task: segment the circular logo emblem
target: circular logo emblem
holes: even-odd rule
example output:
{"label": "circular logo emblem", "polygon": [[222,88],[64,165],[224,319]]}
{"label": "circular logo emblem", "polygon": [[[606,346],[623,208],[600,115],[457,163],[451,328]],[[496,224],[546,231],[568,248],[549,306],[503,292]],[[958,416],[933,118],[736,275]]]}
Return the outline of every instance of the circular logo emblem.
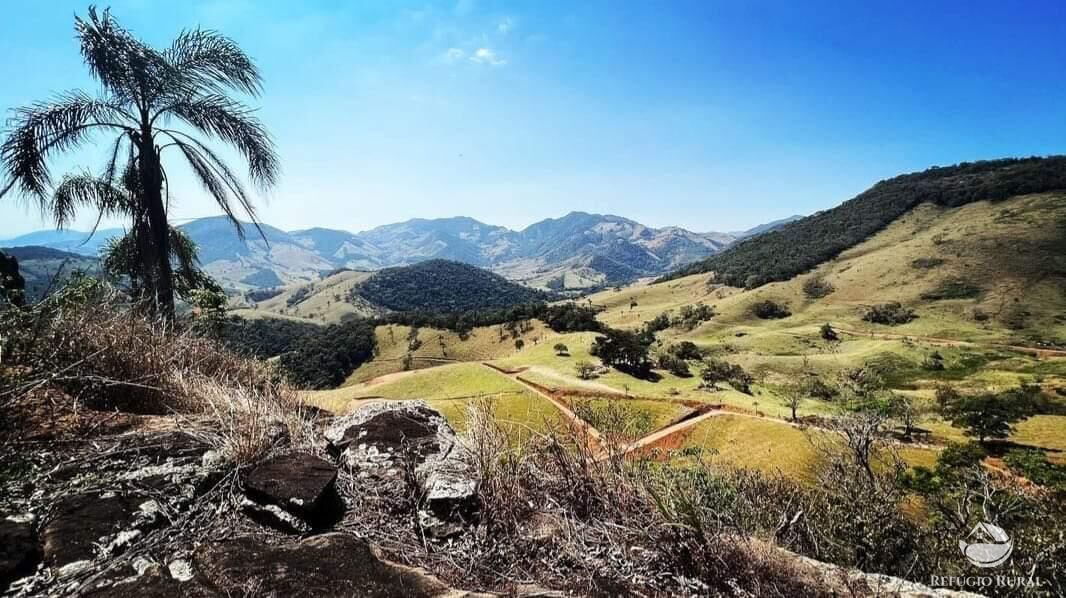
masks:
{"label": "circular logo emblem", "polygon": [[959,540],[958,544],[963,554],[973,565],[983,568],[991,568],[999,566],[1006,562],[1013,550],[1013,543],[1010,537],[1002,528],[986,522],[982,522],[976,525],[965,540]]}

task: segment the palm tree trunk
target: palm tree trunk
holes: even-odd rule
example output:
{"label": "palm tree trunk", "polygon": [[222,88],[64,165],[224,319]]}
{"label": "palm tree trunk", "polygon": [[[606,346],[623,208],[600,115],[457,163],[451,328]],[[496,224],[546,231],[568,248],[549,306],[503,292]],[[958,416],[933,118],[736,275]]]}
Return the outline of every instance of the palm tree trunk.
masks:
{"label": "palm tree trunk", "polygon": [[146,128],[142,135],[142,141],[140,149],[140,170],[148,228],[149,242],[145,245],[151,249],[141,256],[146,272],[154,272],[153,285],[150,289],[154,297],[153,307],[157,314],[165,319],[172,319],[174,314],[174,300],[173,275],[170,260],[168,220],[162,194],[162,173],[159,158],[150,130]]}

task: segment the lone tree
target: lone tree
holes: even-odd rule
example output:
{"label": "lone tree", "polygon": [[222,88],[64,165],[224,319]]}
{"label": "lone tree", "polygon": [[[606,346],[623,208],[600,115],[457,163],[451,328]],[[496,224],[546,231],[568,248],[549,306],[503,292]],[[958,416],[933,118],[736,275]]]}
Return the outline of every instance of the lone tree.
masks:
{"label": "lone tree", "polygon": [[557,356],[563,356],[568,355],[568,348],[566,344],[560,343],[556,343],[553,348]]}
{"label": "lone tree", "polygon": [[[261,190],[275,185],[280,165],[267,131],[246,105],[228,95],[234,92],[256,97],[261,93],[261,77],[254,63],[233,41],[214,31],[196,29],[184,31],[164,50],[155,49],[134,37],[105,10],[101,15],[91,6],[86,18],[75,17],[75,29],[85,63],[103,91],[97,97],[80,90],[66,92],[50,100],[16,109],[7,138],[0,147],[0,166],[10,180],[0,187],[0,197],[12,190],[37,203],[42,211],[51,214],[58,228],[70,224],[79,208],[95,209],[101,215],[125,215],[120,197],[113,196],[113,189],[133,188],[133,223],[142,223],[145,234],[137,236],[137,255],[150,308],[164,317],[173,316],[174,286],[168,221],[169,177],[162,159],[167,151],[181,155],[198,181],[234,224],[242,238],[245,233],[235,214],[236,203],[258,227],[254,209],[243,182],[203,139],[214,139],[234,147],[247,161],[248,179]],[[48,162],[53,155],[74,150],[94,140],[100,132],[109,136],[106,164],[98,175],[88,173],[64,179],[58,187],[53,185]],[[119,179],[128,179],[129,185],[118,184]]]}
{"label": "lone tree", "polygon": [[591,362],[584,360],[580,360],[574,364],[575,371],[580,379],[585,380],[590,379],[595,371],[595,367]]}
{"label": "lone tree", "polygon": [[1014,424],[1029,418],[1038,413],[1043,406],[1038,385],[1023,385],[1018,388],[998,394],[988,393],[972,396],[963,395],[946,405],[945,414],[952,425],[963,428],[966,435],[977,439],[982,443],[989,439],[1000,439],[1007,438],[1013,430]]}

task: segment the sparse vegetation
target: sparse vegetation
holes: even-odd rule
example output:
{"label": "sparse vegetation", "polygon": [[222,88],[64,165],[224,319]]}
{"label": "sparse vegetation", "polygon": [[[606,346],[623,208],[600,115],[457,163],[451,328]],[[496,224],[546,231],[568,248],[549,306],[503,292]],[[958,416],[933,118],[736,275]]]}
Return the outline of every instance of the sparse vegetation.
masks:
{"label": "sparse vegetation", "polygon": [[889,302],[871,306],[866,308],[864,313],[862,319],[868,322],[891,326],[905,324],[914,320],[917,316],[913,309],[907,308],[897,302]]}
{"label": "sparse vegetation", "polygon": [[592,363],[586,360],[580,360],[574,363],[574,369],[577,376],[582,380],[588,380],[592,378],[596,368]]}
{"label": "sparse vegetation", "polygon": [[827,296],[835,290],[834,286],[823,278],[818,276],[811,276],[804,282],[803,289],[805,295],[810,299],[819,299]]}
{"label": "sparse vegetation", "polygon": [[782,319],[791,316],[791,312],[786,305],[769,299],[754,302],[749,309],[752,315],[760,319]]}
{"label": "sparse vegetation", "polygon": [[751,394],[750,386],[754,381],[753,377],[744,370],[741,366],[729,363],[720,359],[710,358],[705,361],[700,373],[701,385],[709,390],[719,390],[717,384],[722,383],[729,383],[731,387],[740,392],[747,394]]}
{"label": "sparse vegetation", "polygon": [[956,299],[969,299],[979,297],[983,293],[981,289],[965,280],[957,279],[945,280],[939,287],[921,295],[921,299],[932,301]]}
{"label": "sparse vegetation", "polygon": [[916,258],[911,263],[912,268],[917,269],[931,269],[936,268],[944,264],[946,260],[939,258]]}

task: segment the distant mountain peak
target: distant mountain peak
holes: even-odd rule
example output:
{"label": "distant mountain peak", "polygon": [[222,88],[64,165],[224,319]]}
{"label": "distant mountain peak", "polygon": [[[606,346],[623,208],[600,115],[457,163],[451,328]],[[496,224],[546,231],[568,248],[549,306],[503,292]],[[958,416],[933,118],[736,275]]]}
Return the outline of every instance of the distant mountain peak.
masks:
{"label": "distant mountain peak", "polygon": [[[245,223],[247,237],[242,241],[230,220],[223,215],[200,218],[180,225],[197,244],[206,270],[226,285],[241,290],[269,285],[304,283],[320,279],[324,273],[338,269],[375,270],[441,259],[485,268],[535,287],[581,287],[623,283],[642,276],[658,275],[713,254],[733,241],[733,237],[724,233],[697,233],[675,226],[657,229],[620,216],[573,210],[560,217],[541,220],[518,231],[480,221],[471,217],[415,218],[355,233],[335,228],[314,227],[288,232],[263,223],[264,241],[250,223]],[[8,245],[37,245],[95,255],[99,242],[83,252],[75,244],[85,235],[64,230],[57,236],[45,231],[28,236],[27,242],[12,242]]]}

